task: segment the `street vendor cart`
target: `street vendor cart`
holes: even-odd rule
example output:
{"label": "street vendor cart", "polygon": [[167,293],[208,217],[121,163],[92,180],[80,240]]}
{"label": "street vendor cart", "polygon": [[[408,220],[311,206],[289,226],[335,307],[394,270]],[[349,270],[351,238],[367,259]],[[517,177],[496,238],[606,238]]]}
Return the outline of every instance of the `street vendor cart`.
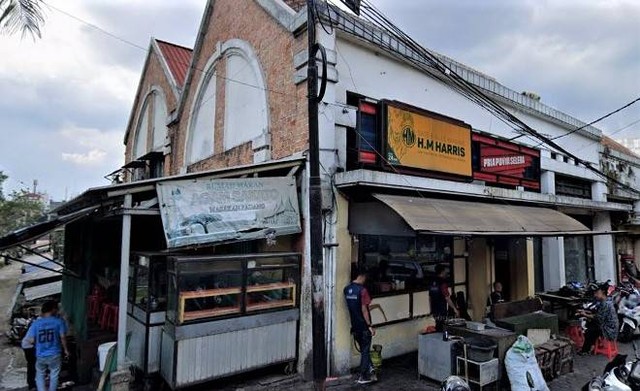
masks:
{"label": "street vendor cart", "polygon": [[161,375],[173,390],[250,370],[277,364],[287,364],[292,371],[297,355],[297,335],[299,312],[300,255],[296,253],[263,253],[246,255],[171,257],[168,261],[167,319],[162,333],[161,354]]}

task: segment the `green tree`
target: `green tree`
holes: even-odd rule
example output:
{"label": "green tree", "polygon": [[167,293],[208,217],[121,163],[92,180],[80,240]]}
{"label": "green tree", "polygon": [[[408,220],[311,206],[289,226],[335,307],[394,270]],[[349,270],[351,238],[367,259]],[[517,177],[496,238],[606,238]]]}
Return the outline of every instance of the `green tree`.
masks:
{"label": "green tree", "polygon": [[44,22],[43,5],[45,4],[43,0],[0,0],[0,32],[9,34],[11,35],[21,31],[23,38],[26,34],[30,34],[33,38],[37,37],[41,37],[41,27]]}
{"label": "green tree", "polygon": [[27,190],[23,189],[22,190],[12,191],[9,195],[5,195],[3,189],[4,182],[9,178],[0,170],[0,236],[3,236],[17,229],[30,225],[40,218],[44,213],[44,205],[42,201]]}

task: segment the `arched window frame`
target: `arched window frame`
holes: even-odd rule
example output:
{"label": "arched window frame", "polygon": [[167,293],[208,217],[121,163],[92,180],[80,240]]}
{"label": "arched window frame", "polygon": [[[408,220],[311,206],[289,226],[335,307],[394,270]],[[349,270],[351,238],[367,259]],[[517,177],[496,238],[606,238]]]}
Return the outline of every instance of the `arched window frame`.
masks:
{"label": "arched window frame", "polygon": [[[242,57],[249,65],[257,80],[256,92],[260,93],[264,108],[262,120],[264,124],[264,129],[262,129],[260,134],[255,135],[254,139],[264,134],[269,134],[269,119],[268,92],[266,86],[266,80],[259,60],[252,47],[248,42],[238,39],[231,39],[222,44],[222,49],[225,59],[233,55]],[[225,101],[225,105],[224,137],[223,144],[226,151],[251,140],[244,140],[236,144],[229,144],[227,136],[230,112],[227,109],[229,101]],[[230,96],[227,92],[232,83],[236,83],[233,79],[233,75],[227,74],[227,78],[225,84],[225,100]]]}
{"label": "arched window frame", "polygon": [[[265,77],[259,60],[250,44],[244,40],[236,39],[231,39],[221,44],[219,43],[216,50],[208,60],[204,68],[203,78],[201,77],[195,92],[195,98],[191,105],[183,154],[184,169],[193,164],[215,155],[215,119],[217,114],[214,101],[214,125],[212,128],[212,153],[208,156],[192,159],[192,154],[191,152],[194,128],[196,124],[198,112],[200,108],[203,95],[212,79],[217,77],[215,69],[219,61],[224,60],[229,53],[242,56],[250,65],[255,74],[264,97],[265,107],[264,111],[266,128],[262,131],[268,134],[270,125],[268,105],[268,98]],[[226,79],[225,88],[230,81]],[[226,109],[225,112],[225,124],[227,123],[226,118]],[[216,95],[218,86],[216,82]]]}
{"label": "arched window frame", "polygon": [[[165,113],[168,113],[166,97],[162,89],[154,85],[155,86],[151,86],[144,99],[136,121],[136,126],[133,141],[133,147],[131,150],[131,160],[134,160],[151,151],[160,151],[164,149],[166,142],[166,137],[168,133],[167,118],[162,119],[162,125],[164,128],[165,139],[160,146],[154,144],[156,130],[155,118],[157,98],[161,101],[165,109]],[[144,143],[145,143],[144,150],[137,154],[140,132],[142,131],[141,127],[146,117],[147,123],[146,129],[144,129],[145,134]]]}

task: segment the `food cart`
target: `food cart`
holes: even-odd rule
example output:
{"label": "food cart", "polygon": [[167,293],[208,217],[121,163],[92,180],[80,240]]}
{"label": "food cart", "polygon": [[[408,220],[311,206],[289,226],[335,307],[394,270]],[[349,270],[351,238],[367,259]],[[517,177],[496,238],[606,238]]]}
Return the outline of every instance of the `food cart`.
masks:
{"label": "food cart", "polygon": [[167,290],[166,255],[161,253],[139,253],[132,255],[130,267],[129,293],[127,313],[127,330],[131,335],[127,356],[146,379],[160,372],[160,356],[161,334],[166,318]]}
{"label": "food cart", "polygon": [[300,253],[261,253],[244,255],[191,256],[169,257],[167,270],[168,284],[166,321],[161,337],[161,375],[173,390],[250,370],[277,364],[287,364],[292,370],[297,354],[297,336],[299,313]]}

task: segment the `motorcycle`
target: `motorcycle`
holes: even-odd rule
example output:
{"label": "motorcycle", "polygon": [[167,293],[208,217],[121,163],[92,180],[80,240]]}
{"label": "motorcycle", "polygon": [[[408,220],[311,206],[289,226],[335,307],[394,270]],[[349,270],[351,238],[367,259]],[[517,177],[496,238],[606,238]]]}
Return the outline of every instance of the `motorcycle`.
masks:
{"label": "motorcycle", "polygon": [[[637,359],[635,361],[627,362],[627,355],[617,355],[605,368],[602,376],[598,376],[594,378],[582,387],[581,391],[633,391],[640,390],[640,361]],[[633,345],[637,357],[637,347],[635,341]]]}
{"label": "motorcycle", "polygon": [[18,317],[13,319],[10,329],[6,333],[7,337],[11,343],[20,343],[26,334],[34,318],[24,318]]}
{"label": "motorcycle", "polygon": [[640,334],[640,291],[636,288],[632,286],[628,286],[620,289],[620,299],[617,306],[620,326],[619,335],[619,341],[626,342],[630,341],[633,337]]}

